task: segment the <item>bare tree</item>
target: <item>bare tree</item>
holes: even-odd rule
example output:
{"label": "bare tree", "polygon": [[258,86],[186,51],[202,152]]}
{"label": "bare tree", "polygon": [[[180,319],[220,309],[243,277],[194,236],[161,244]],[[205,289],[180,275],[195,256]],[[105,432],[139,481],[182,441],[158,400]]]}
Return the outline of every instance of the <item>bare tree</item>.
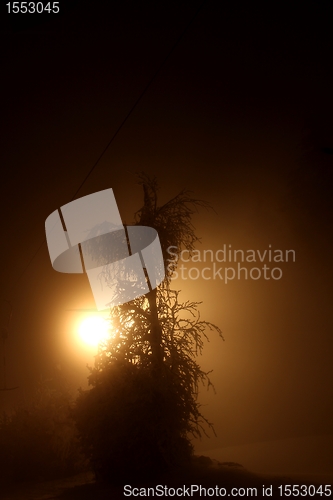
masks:
{"label": "bare tree", "polygon": [[[135,445],[135,451],[131,451],[132,457],[141,446],[150,450],[150,465],[158,463],[169,466],[173,465],[181,458],[189,458],[193,450],[189,436],[200,436],[206,425],[213,427],[201,413],[197,397],[200,382],[210,386],[209,372],[202,371],[196,359],[202,352],[204,340],[209,340],[208,333],[213,330],[223,339],[220,327],[199,318],[199,302],[179,302],[179,292],[170,288],[172,274],[176,267],[175,260],[166,269],[166,278],[159,287],[132,301],[112,308],[110,312],[110,337],[99,348],[94,367],[90,369],[89,382],[94,388],[87,393],[81,393],[81,414],[86,415],[81,421],[82,434],[88,437],[84,430],[89,408],[89,397],[96,402],[95,396],[100,391],[99,401],[112,393],[113,402],[122,400],[122,407],[110,408],[109,420],[113,422],[111,435],[115,426],[122,440],[130,439]],[[139,181],[144,191],[144,205],[135,215],[135,224],[153,227],[158,232],[165,264],[168,257],[168,248],[173,247],[174,254],[179,255],[182,249],[193,251],[198,239],[192,221],[193,214],[201,207],[208,208],[208,204],[191,196],[189,192],[183,191],[162,206],[158,206],[158,187],[155,180],[141,174]],[[91,445],[91,437],[85,441],[93,460],[97,461],[98,449]],[[119,369],[124,373],[120,386],[116,387],[109,381],[118,379]],[[116,464],[107,452],[99,462],[106,462]],[[151,422],[145,439],[141,441],[146,422]],[[130,413],[135,424],[132,429],[132,420],[124,417],[124,412]],[[136,464],[131,464],[132,471],[138,466],[142,459],[138,457]],[[119,449],[112,436],[113,449]],[[145,401],[145,409],[140,410],[142,401]],[[107,384],[109,391],[103,391]],[[146,444],[151,441],[151,448]],[[123,427],[124,420],[128,425]]]}

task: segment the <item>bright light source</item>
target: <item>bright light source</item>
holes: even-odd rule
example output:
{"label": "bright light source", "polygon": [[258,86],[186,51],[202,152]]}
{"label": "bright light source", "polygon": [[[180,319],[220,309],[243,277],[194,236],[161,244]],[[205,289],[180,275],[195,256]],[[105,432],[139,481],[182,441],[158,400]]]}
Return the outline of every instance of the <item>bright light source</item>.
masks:
{"label": "bright light source", "polygon": [[81,340],[86,343],[92,346],[97,346],[101,341],[106,340],[109,334],[109,326],[107,321],[101,317],[97,316],[91,316],[84,319],[80,324],[78,329]]}

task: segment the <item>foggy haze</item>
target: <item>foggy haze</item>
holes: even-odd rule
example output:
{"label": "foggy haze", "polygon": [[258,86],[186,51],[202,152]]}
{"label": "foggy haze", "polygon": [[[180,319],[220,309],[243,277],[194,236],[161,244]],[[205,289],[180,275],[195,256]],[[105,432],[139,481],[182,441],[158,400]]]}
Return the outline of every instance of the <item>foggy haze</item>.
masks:
{"label": "foggy haze", "polygon": [[[195,442],[196,451],[217,459],[235,461],[258,473],[331,474],[333,465],[332,329],[332,242],[333,132],[331,8],[313,6],[297,11],[282,9],[274,15],[249,5],[238,8],[207,2],[76,197],[113,187],[123,224],[131,224],[142,203],[141,187],[136,184],[136,173],[142,170],[158,179],[161,205],[184,188],[211,204],[212,210],[201,209],[192,220],[200,240],[198,251],[212,250],[215,262],[182,262],[198,278],[179,277],[172,282],[183,300],[202,301],[201,317],[221,327],[225,342],[212,333],[199,362],[204,370],[210,371],[216,391],[200,389],[203,414],[214,424],[216,433]],[[76,340],[76,325],[86,309],[96,308],[86,275],[62,274],[53,271],[45,243],[33,259],[45,236],[44,221],[51,212],[68,203],[118,127],[183,30],[200,3],[180,3],[110,6],[103,2],[94,10],[88,0],[72,9],[58,22],[54,21],[29,30],[16,30],[4,21],[1,32],[3,77],[1,218],[2,236],[2,299],[13,303],[13,315],[7,345],[7,383],[20,389],[0,393],[0,410],[7,409],[29,397],[38,379],[60,373],[67,379],[73,392],[88,385],[86,363],[93,364],[95,351]],[[282,270],[281,278],[237,279],[237,262],[219,262],[215,255],[225,248],[256,251],[257,261],[241,263],[248,268],[276,267]],[[287,262],[269,262],[268,253],[262,263],[257,255],[269,250],[294,251]],[[225,282],[225,267],[236,268],[235,278]],[[213,275],[213,263],[223,274]]]}

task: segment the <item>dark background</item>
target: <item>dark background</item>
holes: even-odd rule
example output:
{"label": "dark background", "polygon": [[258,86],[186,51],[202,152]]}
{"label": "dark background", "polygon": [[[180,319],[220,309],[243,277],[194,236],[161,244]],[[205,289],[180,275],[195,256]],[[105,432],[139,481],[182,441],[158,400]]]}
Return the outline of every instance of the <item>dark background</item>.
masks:
{"label": "dark background", "polygon": [[[93,353],[75,340],[75,329],[81,313],[70,309],[95,308],[87,276],[59,274],[52,269],[45,242],[44,221],[51,212],[70,201],[101,153],[150,81],[150,86],[76,197],[113,187],[123,222],[130,223],[143,198],[135,173],[143,170],[158,179],[162,204],[185,187],[196,196],[209,202],[217,212],[201,211],[193,220],[203,243],[197,248],[219,250],[224,244],[241,249],[295,249],[297,262],[280,264],[284,274],[280,281],[235,280],[227,284],[220,280],[176,280],[175,287],[182,290],[183,299],[203,300],[202,316],[222,327],[225,343],[213,336],[200,362],[205,369],[212,369],[217,394],[203,390],[201,397],[208,420],[213,421],[218,435],[196,444],[198,450],[218,449],[239,446],[239,461],[263,471],[270,459],[272,469],[285,468],[298,472],[332,471],[333,400],[332,395],[332,189],[333,185],[332,6],[308,1],[301,9],[262,4],[206,1],[193,20],[200,2],[114,2],[85,0],[78,2],[60,2],[61,14],[28,19],[7,14],[4,3],[1,14],[1,258],[1,299],[13,303],[13,316],[7,348],[7,384],[20,386],[15,392],[0,392],[0,408],[7,408],[28,397],[40,377],[48,378],[60,370],[75,389],[86,384],[86,362],[93,363]],[[281,443],[280,462],[276,462],[276,447],[244,456],[244,446],[267,442]]]}

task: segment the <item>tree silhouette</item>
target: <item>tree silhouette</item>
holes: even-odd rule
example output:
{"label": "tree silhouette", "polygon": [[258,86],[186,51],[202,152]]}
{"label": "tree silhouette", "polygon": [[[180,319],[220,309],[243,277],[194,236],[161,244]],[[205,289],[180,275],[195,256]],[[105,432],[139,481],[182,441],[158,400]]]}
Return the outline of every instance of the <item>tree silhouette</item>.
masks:
{"label": "tree silhouette", "polygon": [[[209,322],[201,320],[198,308],[200,303],[187,301],[180,303],[179,292],[170,288],[172,274],[176,267],[175,259],[166,268],[166,278],[159,287],[132,301],[112,308],[110,315],[110,336],[99,348],[94,367],[90,369],[89,382],[92,386],[91,390],[81,392],[77,402],[76,419],[81,435],[81,442],[95,469],[102,477],[121,481],[136,475],[141,478],[189,462],[193,452],[190,436],[200,436],[206,425],[214,429],[201,413],[197,399],[199,383],[212,385],[208,373],[201,370],[196,358],[202,352],[204,340],[208,340],[208,331],[215,331],[223,338],[220,328]],[[173,246],[173,252],[178,256],[183,248],[191,252],[198,241],[192,221],[192,217],[199,207],[208,207],[207,203],[191,197],[189,192],[183,191],[162,206],[158,206],[158,187],[155,180],[141,174],[139,181],[144,191],[144,205],[135,215],[135,224],[153,227],[158,232],[165,264],[168,257],[168,248]]]}

